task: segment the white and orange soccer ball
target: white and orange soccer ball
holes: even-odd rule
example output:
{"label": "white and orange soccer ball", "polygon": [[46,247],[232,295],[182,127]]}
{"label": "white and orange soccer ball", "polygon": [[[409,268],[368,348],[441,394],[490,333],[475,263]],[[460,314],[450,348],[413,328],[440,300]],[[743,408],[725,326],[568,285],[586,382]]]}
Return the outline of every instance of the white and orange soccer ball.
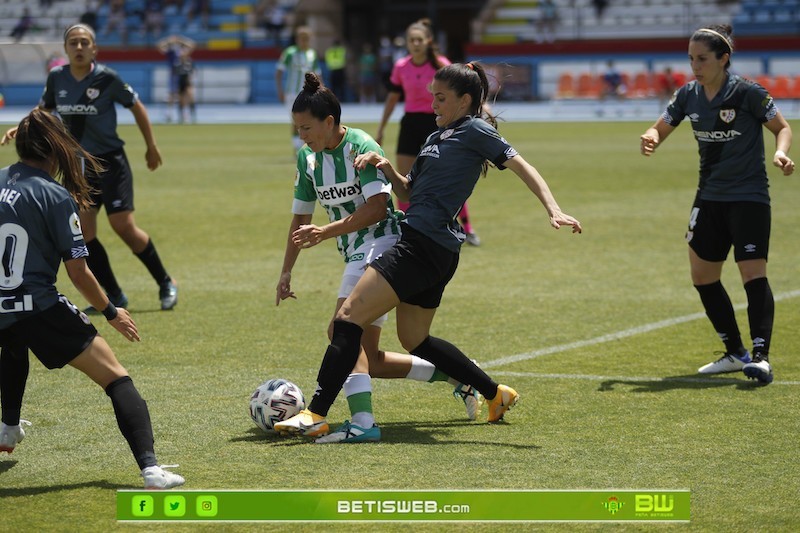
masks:
{"label": "white and orange soccer ball", "polygon": [[305,400],[301,389],[293,383],[284,379],[270,379],[261,384],[251,395],[249,409],[251,418],[259,428],[266,432],[273,432],[275,423],[291,418],[305,408]]}

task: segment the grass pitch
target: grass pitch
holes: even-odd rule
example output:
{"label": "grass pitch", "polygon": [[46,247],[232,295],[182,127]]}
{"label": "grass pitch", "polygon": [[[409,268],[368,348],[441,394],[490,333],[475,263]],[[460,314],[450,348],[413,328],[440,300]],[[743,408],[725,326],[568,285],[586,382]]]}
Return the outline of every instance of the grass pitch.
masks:
{"label": "grass pitch", "polygon": [[[375,412],[384,434],[380,444],[321,446],[263,435],[247,414],[249,395],[262,380],[272,377],[290,378],[311,396],[343,265],[332,241],[301,253],[292,281],[299,299],[273,305],[290,215],[294,166],[286,125],[156,126],[165,165],[153,174],[145,169],[141,138],[134,126],[121,128],[136,178],[136,221],[151,235],[168,270],[179,281],[180,301],[174,312],[160,312],[156,286],[142,265],[104,223],[99,232],[141,331],[143,342],[130,345],[105,324],[98,324],[150,406],[160,462],[180,464],[189,489],[638,489],[692,489],[692,528],[711,531],[789,531],[800,525],[798,449],[800,389],[799,292],[800,192],[796,176],[786,178],[770,168],[774,215],[769,277],[777,302],[772,358],[777,380],[761,388],[739,375],[699,378],[694,372],[721,348],[690,283],[684,233],[697,179],[698,154],[687,123],[650,160],[638,155],[639,137],[651,121],[637,123],[535,124],[501,123],[501,133],[546,177],[562,208],[585,224],[582,236],[550,229],[543,208],[512,172],[492,170],[470,200],[471,219],[484,245],[464,248],[459,271],[447,291],[432,331],[479,360],[493,377],[518,389],[522,399],[500,425],[468,421],[448,386],[397,380],[373,381]],[[0,511],[9,530],[102,531],[143,527],[115,523],[115,490],[142,485],[105,393],[72,368],[50,373],[34,360],[22,414],[34,423],[13,455],[0,457]],[[746,297],[731,259],[722,278],[737,308],[742,336],[747,337]],[[228,524],[209,526],[233,531],[318,530],[315,524]],[[516,524],[513,529],[593,530],[609,528],[600,524]],[[384,329],[384,348],[399,351],[392,318]],[[341,397],[328,417],[335,426],[350,415]],[[146,530],[196,531],[201,525],[147,525]],[[77,304],[84,305],[63,274],[58,285]],[[376,525],[324,524],[324,529],[371,530]],[[15,161],[12,149],[0,150],[3,166]],[[455,526],[490,531],[493,523]],[[624,530],[650,529],[640,524],[626,524]],[[417,524],[422,530],[455,527]],[[375,125],[351,124],[374,133]],[[395,146],[395,125],[386,146]]]}

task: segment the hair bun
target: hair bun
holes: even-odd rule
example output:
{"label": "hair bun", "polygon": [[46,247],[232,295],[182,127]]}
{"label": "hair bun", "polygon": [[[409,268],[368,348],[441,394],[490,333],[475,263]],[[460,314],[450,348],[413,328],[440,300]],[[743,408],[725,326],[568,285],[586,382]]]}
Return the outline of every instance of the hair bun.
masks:
{"label": "hair bun", "polygon": [[321,85],[321,81],[315,72],[305,72],[305,82],[303,87],[303,91],[313,93],[318,91]]}

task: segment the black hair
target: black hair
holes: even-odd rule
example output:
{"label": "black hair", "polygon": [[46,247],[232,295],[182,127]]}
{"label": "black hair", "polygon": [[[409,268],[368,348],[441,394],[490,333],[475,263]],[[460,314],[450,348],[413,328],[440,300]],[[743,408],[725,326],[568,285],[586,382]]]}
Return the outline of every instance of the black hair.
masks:
{"label": "black hair", "polygon": [[[493,115],[485,111],[483,107],[488,97],[489,85],[485,70],[479,62],[470,62],[465,64],[456,63],[442,67],[434,74],[434,79],[444,83],[460,97],[466,94],[470,95],[472,102],[468,114],[478,117],[483,119],[497,129],[497,120]],[[483,173],[488,171],[488,162],[484,162]]]}
{"label": "black hair", "polygon": [[305,75],[305,82],[302,90],[298,95],[295,100],[292,107],[292,113],[301,113],[306,111],[310,112],[312,116],[319,120],[324,120],[329,116],[333,117],[335,125],[339,125],[341,118],[341,105],[335,94],[327,87],[324,85],[315,72],[307,72]]}
{"label": "black hair", "polygon": [[702,28],[694,32],[690,39],[690,42],[702,42],[714,53],[717,59],[721,58],[725,53],[729,54],[729,58],[724,68],[727,69],[731,66],[730,60],[733,50],[732,27],[726,23],[722,25],[712,25]]}
{"label": "black hair", "polygon": [[52,177],[60,180],[61,184],[68,190],[81,209],[88,209],[92,204],[90,194],[94,192],[86,180],[83,167],[84,165],[94,172],[99,174],[104,170],[100,162],[81,147],[58,118],[41,108],[36,108],[21,120],[15,136],[15,147],[20,160],[27,160],[39,162],[50,162],[54,168]]}

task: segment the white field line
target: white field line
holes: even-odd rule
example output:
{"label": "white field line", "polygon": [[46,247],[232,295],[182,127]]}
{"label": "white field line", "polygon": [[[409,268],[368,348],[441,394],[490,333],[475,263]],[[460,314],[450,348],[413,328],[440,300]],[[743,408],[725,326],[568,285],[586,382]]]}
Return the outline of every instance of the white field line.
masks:
{"label": "white field line", "polygon": [[[660,382],[700,383],[709,384],[736,384],[747,383],[735,378],[687,377],[669,377],[613,376],[551,373],[517,372],[510,371],[496,371],[491,375],[513,377],[528,377],[540,379],[564,379],[598,381],[606,381],[623,382],[631,384],[639,383]],[[795,386],[800,385],[800,381],[773,381],[771,385],[791,385]]]}
{"label": "white field line", "polygon": [[[480,362],[483,369],[488,369],[512,363],[524,361],[544,356],[584,347],[591,346],[638,335],[706,317],[705,313],[695,313],[688,315],[680,316],[604,335],[590,339],[544,348],[530,352],[507,356],[492,360]],[[800,289],[779,294],[774,296],[775,302],[800,296]],[[746,309],[746,304],[735,305],[736,310]]]}

